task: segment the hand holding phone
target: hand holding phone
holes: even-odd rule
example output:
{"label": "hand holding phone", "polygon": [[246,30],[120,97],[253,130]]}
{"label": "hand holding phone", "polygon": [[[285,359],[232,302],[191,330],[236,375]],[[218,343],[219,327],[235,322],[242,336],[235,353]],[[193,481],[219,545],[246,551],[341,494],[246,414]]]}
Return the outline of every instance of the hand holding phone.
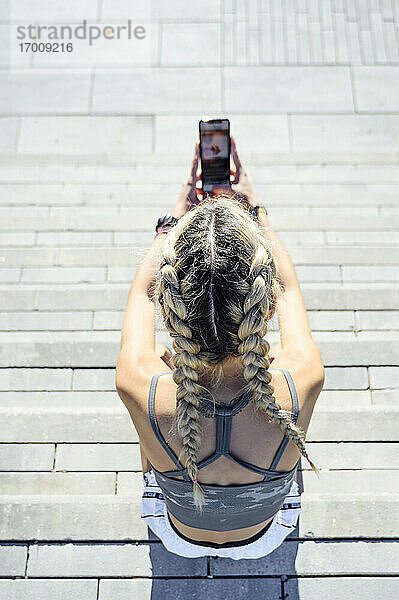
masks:
{"label": "hand holding phone", "polygon": [[243,167],[238,154],[234,138],[231,135],[231,155],[234,163],[235,171],[231,170],[230,173],[233,178],[230,191],[223,186],[214,185],[212,189],[212,194],[227,194],[235,197],[245,205],[252,207],[258,204],[255,194],[250,183],[246,172]]}

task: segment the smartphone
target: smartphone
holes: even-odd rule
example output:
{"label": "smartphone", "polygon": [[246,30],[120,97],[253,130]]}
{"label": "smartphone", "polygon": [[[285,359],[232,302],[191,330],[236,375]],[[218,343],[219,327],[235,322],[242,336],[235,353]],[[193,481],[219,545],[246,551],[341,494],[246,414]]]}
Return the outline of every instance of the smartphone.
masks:
{"label": "smartphone", "polygon": [[211,193],[213,185],[221,185],[230,187],[230,153],[231,149],[230,132],[230,123],[228,119],[214,119],[205,121],[200,119],[199,126],[200,154],[202,177],[202,186],[203,192]]}

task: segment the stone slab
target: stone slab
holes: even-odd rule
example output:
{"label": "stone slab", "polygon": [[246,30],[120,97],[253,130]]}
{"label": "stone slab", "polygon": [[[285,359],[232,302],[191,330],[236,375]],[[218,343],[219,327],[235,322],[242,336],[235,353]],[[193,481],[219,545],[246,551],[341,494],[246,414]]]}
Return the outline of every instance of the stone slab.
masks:
{"label": "stone slab", "polygon": [[[350,83],[349,70],[345,67],[326,67],[294,66],[231,67],[227,66],[224,70],[224,105],[227,112],[245,111],[250,112],[307,112],[311,111],[326,112],[332,111],[336,112],[353,111],[353,104]],[[318,80],[318,85],[315,91],[314,80]]]}
{"label": "stone slab", "polygon": [[53,600],[80,600],[84,598],[87,600],[97,600],[97,587],[99,583],[94,579],[4,579],[0,581],[0,596],[9,600],[42,600],[46,598]]}
{"label": "stone slab", "polygon": [[284,582],[284,587],[285,597],[290,600],[317,600],[321,597],[325,600],[335,600],[338,598],[345,598],[345,600],[357,600],[362,597],[365,600],[390,600],[399,594],[399,577],[359,577],[333,577],[291,578]]}
{"label": "stone slab", "polygon": [[156,573],[158,577],[189,576],[203,576],[207,574],[206,558],[189,559],[169,552],[159,543],[138,545],[132,544],[75,544],[70,543],[54,545],[38,544],[31,548],[28,564],[28,577],[53,576],[74,577],[97,576],[132,577],[145,576],[149,577]]}
{"label": "stone slab", "polygon": [[[115,580],[100,578],[99,600],[126,600],[126,598],[136,598],[140,600],[147,600],[161,598],[165,600],[201,600],[206,597],[211,598],[233,597],[237,600],[246,600],[250,598],[261,598],[265,597],[269,600],[281,600],[281,583],[277,578],[262,578],[253,579],[249,578],[210,579],[160,579],[156,578],[150,579],[139,578],[132,580]],[[156,570],[152,575],[156,575]]]}
{"label": "stone slab", "polygon": [[25,572],[27,557],[27,546],[22,544],[15,545],[7,544],[0,544],[0,577],[9,576],[24,576]]}
{"label": "stone slab", "polygon": [[[141,510],[141,496],[81,495],[36,496],[38,495],[12,496],[2,495],[0,499],[0,540],[30,540],[63,541],[74,540],[111,541],[144,540],[148,539],[148,528],[140,518]],[[330,538],[331,540],[341,538],[397,538],[396,522],[399,518],[399,498],[397,494],[357,494],[350,497],[346,494],[305,494],[301,496],[302,510],[298,526],[289,536],[303,538]],[[386,568],[392,569],[393,560]],[[389,510],[390,520],[385,519]]]}
{"label": "stone slab", "polygon": [[398,567],[399,553],[399,545],[394,542],[343,541],[330,543],[310,541],[297,542],[291,541],[286,541],[272,553],[263,558],[256,560],[244,560],[236,561],[229,559],[211,558],[211,575],[253,575],[298,575],[302,576],[317,575],[344,575],[363,574],[396,575]]}
{"label": "stone slab", "polygon": [[12,495],[20,494],[25,495],[74,494],[89,494],[94,491],[98,494],[115,494],[116,484],[116,473],[63,473],[59,472],[45,473],[30,472],[18,473],[12,472],[10,473],[0,473],[0,488],[3,494]]}

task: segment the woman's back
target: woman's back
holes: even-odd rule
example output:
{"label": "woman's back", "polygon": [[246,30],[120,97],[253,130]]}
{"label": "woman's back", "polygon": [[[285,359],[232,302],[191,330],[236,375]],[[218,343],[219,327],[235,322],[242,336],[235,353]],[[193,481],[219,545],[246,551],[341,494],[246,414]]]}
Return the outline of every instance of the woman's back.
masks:
{"label": "woman's back", "polygon": [[[175,475],[169,471],[178,471],[173,456],[178,457],[182,449],[181,439],[177,432],[176,423],[174,418],[176,409],[176,385],[170,375],[163,369],[157,373],[164,372],[162,376],[150,378],[154,385],[151,393],[149,376],[136,388],[142,390],[140,402],[142,408],[139,419],[136,410],[134,420],[145,454],[154,470],[160,474],[166,472],[175,479],[182,480],[182,476]],[[285,437],[280,427],[266,418],[264,414],[256,410],[253,402],[249,401],[240,411],[231,418],[231,427],[229,449],[230,453],[245,462],[263,469],[270,469],[273,460]],[[279,354],[272,363],[270,370],[275,396],[282,410],[293,416],[293,404],[288,382],[281,369],[285,370],[295,389],[298,399],[298,425],[306,432],[317,396],[309,385],[309,370],[299,366],[295,369],[290,365],[290,370],[273,365],[281,364],[282,360]],[[197,478],[200,484],[224,486],[235,486],[258,483],[265,481],[265,474],[244,467],[225,455],[220,455],[214,461],[199,469]],[[212,531],[210,527],[202,529],[190,526],[178,519],[169,512],[169,517],[179,532],[193,540],[222,544],[227,542],[247,539],[265,527],[272,520],[273,515],[254,525],[223,531]],[[214,454],[216,447],[217,418],[208,418],[201,413],[200,420],[202,435],[198,463]],[[224,383],[218,389],[211,392],[212,396],[219,405],[228,407],[232,399],[236,398],[245,387],[245,381],[241,376]],[[300,453],[296,445],[286,439],[286,444],[279,460],[273,465],[273,470],[281,472],[289,472],[297,465]],[[148,407],[148,396],[152,394],[157,424],[151,423]],[[178,495],[185,484],[172,484],[173,491]],[[165,440],[169,448],[164,449],[160,437]],[[160,436],[153,432],[159,429]],[[159,480],[164,480],[163,476],[159,474]],[[177,497],[176,509],[180,502]]]}

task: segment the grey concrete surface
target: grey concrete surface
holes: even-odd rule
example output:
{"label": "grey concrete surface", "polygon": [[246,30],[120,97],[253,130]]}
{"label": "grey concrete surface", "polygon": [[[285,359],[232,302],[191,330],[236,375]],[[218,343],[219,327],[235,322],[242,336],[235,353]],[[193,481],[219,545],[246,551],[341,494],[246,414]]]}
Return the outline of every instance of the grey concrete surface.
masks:
{"label": "grey concrete surface", "polygon": [[[149,0],[145,2],[122,0],[7,1],[0,5],[0,596],[11,600],[63,599],[110,600],[260,598],[279,600],[385,599],[398,597],[398,512],[399,250],[399,1],[294,0]],[[186,559],[168,552],[140,519],[141,473],[136,432],[114,388],[121,327],[131,280],[152,238],[156,217],[172,208],[190,164],[198,121],[203,116],[229,116],[240,154],[259,201],[267,206],[273,226],[290,252],[301,285],[313,335],[322,355],[326,378],[307,436],[310,454],[321,469],[320,480],[302,461],[304,488],[299,524],[279,549],[260,560]],[[83,21],[102,26],[125,24],[127,18],[146,27],[147,41],[141,46],[110,40],[89,46],[77,40],[73,53],[19,52],[14,28],[29,21],[76,25]],[[278,322],[273,319],[267,336],[271,345],[279,342]],[[157,341],[171,344],[157,316]]]}

